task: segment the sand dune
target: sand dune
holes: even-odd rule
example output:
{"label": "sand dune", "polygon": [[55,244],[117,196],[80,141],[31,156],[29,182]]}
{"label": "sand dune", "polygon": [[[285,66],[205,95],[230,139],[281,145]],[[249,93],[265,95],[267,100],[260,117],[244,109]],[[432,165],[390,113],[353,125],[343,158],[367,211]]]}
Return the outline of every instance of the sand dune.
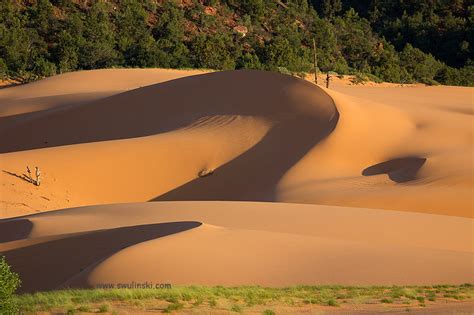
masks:
{"label": "sand dune", "polygon": [[[430,107],[426,102],[412,107],[406,104],[406,96],[397,104],[397,97],[407,91],[429,96],[431,88],[371,88],[390,99],[390,106],[379,102],[382,97],[375,97],[376,102],[353,97],[331,90],[325,92],[302,80],[275,74],[250,71],[216,73],[173,80],[169,70],[153,70],[139,84],[158,76],[161,83],[85,103],[59,106],[46,110],[5,117],[0,125],[0,151],[5,152],[1,157],[3,173],[2,216],[8,216],[81,205],[156,200],[245,200],[327,204],[413,211],[472,217],[473,201],[471,194],[473,184],[471,115],[445,110],[451,106],[467,108],[470,89],[446,89],[448,96],[441,97]],[[92,71],[90,80],[98,85],[94,79],[115,76],[104,88],[131,88],[143,70]],[[33,187],[10,174],[23,174],[27,164],[41,166],[45,189]],[[397,182],[391,174],[373,174],[367,171],[391,161],[407,161],[417,159],[425,161],[417,170],[399,163],[390,170],[405,179]],[[40,82],[43,95],[48,89],[57,94],[57,86],[68,86],[68,74]],[[89,87],[83,78],[88,72],[73,74],[81,84],[70,91],[76,93]],[[202,179],[197,176],[202,171],[214,171],[213,175]],[[449,99],[462,96],[462,103],[449,105]],[[335,87],[349,93],[346,87]]]}
{"label": "sand dune", "polygon": [[[120,283],[150,281],[157,283],[226,285],[257,284],[273,286],[290,285],[295,283],[398,284],[461,283],[473,280],[472,219],[435,215],[327,206],[248,202],[158,202],[84,207],[50,212],[1,222],[0,227],[27,220],[33,225],[28,235],[17,235],[18,240],[2,243],[0,249],[24,277],[23,290],[51,289],[63,286],[88,287],[106,283]],[[34,265],[26,263],[31,256],[38,257]],[[48,278],[49,270],[55,270],[55,276]],[[418,233],[423,225],[423,234]]]}
{"label": "sand dune", "polygon": [[[92,286],[102,283],[149,280],[179,284],[256,284],[276,286],[305,283],[396,284],[461,283],[473,280],[473,166],[472,89],[417,87],[351,87],[335,85],[333,89],[327,90],[293,77],[258,71],[238,71],[209,73],[162,70],[130,70],[123,69],[70,73],[23,86],[0,90],[0,217],[29,216],[0,221],[0,249],[25,279],[23,290],[31,291],[69,286]],[[43,175],[40,187],[24,180],[26,167],[39,166]],[[36,266],[27,259],[33,256],[42,258]],[[27,215],[57,209],[65,210]]]}
{"label": "sand dune", "polygon": [[203,74],[207,71],[195,70],[138,69],[101,69],[103,70],[84,71],[74,72],[48,78],[25,85],[0,90],[0,117],[17,115],[51,108],[89,102],[129,90],[191,75]]}
{"label": "sand dune", "polygon": [[[200,222],[169,222],[165,223],[125,227],[81,233],[65,234],[60,236],[42,238],[17,242],[12,246],[16,247],[5,252],[10,264],[15,265],[15,270],[22,275],[22,288],[23,292],[30,291],[47,290],[57,288],[68,279],[84,269],[84,266],[92,265],[122,249],[134,244],[180,232],[199,226]],[[30,263],[31,257],[35,257],[35,264]]]}

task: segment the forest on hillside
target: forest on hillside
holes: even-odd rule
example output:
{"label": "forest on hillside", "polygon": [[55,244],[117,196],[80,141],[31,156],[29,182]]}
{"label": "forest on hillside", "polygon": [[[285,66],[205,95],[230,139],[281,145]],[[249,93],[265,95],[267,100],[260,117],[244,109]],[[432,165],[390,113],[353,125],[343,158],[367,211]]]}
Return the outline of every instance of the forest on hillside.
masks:
{"label": "forest on hillside", "polygon": [[474,86],[474,60],[473,55],[474,5],[468,0],[190,0],[3,0],[0,4],[0,79],[11,79],[26,82],[68,71],[116,67],[143,67],[231,69],[260,69],[288,73],[313,72],[313,39],[316,44],[319,71],[343,74],[355,74],[359,77],[377,81]]}

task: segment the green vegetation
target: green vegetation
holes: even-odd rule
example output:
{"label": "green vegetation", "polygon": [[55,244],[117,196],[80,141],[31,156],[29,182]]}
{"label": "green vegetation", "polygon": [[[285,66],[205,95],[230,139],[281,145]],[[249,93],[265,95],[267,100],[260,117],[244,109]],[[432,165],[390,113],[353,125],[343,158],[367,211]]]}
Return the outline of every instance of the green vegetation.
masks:
{"label": "green vegetation", "polygon": [[243,310],[242,307],[236,304],[235,304],[231,307],[231,311],[240,313]]}
{"label": "green vegetation", "polygon": [[105,304],[103,304],[99,306],[99,311],[100,313],[104,313],[109,311],[109,305]]}
{"label": "green vegetation", "polygon": [[176,1],[130,0],[94,1],[48,0],[27,1],[8,0],[0,2],[0,79],[7,78],[23,82],[70,71],[111,67],[145,67],[229,69],[260,69],[294,74],[313,70],[312,40],[316,40],[319,71],[335,71],[339,74],[358,74],[358,79],[406,83],[418,81],[428,84],[474,85],[473,41],[474,5],[464,0],[445,2],[426,0],[409,1],[395,0],[358,1],[354,0],[289,0],[284,1],[262,0],[204,0]]}
{"label": "green vegetation", "polygon": [[0,314],[14,314],[18,312],[18,306],[14,298],[14,294],[19,286],[21,282],[18,275],[11,271],[10,267],[3,256],[0,256]]}
{"label": "green vegetation", "polygon": [[89,310],[91,312],[113,312],[116,305],[125,305],[129,308],[160,310],[167,313],[182,309],[205,308],[213,308],[236,312],[245,312],[246,308],[262,307],[260,311],[264,314],[273,314],[272,310],[266,308],[282,306],[303,306],[307,304],[322,305],[337,307],[343,304],[353,305],[381,303],[396,304],[404,304],[414,306],[425,305],[434,299],[438,301],[474,300],[474,287],[469,284],[458,286],[445,285],[437,286],[409,286],[405,287],[393,286],[362,286],[358,287],[346,286],[300,286],[281,288],[267,288],[255,286],[226,287],[218,286],[214,287],[192,286],[167,289],[117,289],[65,290],[18,295],[15,299],[21,311],[26,313],[39,311],[60,310],[71,313]]}

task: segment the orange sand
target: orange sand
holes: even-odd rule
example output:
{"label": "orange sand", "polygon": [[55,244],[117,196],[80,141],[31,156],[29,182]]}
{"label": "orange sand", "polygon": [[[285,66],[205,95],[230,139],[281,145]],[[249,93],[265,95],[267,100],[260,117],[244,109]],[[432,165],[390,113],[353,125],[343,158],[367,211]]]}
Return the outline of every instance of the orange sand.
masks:
{"label": "orange sand", "polygon": [[[117,69],[69,73],[30,84],[0,90],[0,216],[5,218],[64,208],[89,206],[0,221],[0,248],[25,280],[24,291],[71,286],[93,286],[99,283],[148,280],[178,284],[256,284],[276,286],[306,283],[387,284],[465,283],[473,280],[473,119],[473,89],[448,87],[373,87],[336,84],[329,91],[297,78],[259,71],[241,71],[208,73],[153,69],[142,70]],[[37,187],[21,178],[27,167],[41,167],[42,185]],[[44,257],[38,265],[28,260],[32,255]],[[91,205],[125,203],[106,206]]]}

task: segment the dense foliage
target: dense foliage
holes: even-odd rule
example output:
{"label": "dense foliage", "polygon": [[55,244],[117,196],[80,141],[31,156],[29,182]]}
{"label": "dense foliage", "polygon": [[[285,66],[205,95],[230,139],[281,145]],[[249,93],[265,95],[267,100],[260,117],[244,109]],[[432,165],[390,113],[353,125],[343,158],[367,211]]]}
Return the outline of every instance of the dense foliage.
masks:
{"label": "dense foliage", "polygon": [[0,314],[18,314],[18,308],[13,297],[14,293],[20,285],[20,280],[18,275],[10,270],[10,267],[3,256],[0,256]]}
{"label": "dense foliage", "polygon": [[102,0],[97,1],[75,0],[5,0],[0,2],[0,76],[26,81],[69,71],[110,67],[148,67],[234,69],[249,68],[296,73],[313,70],[312,41],[317,40],[318,66],[321,71],[334,71],[341,74],[365,74],[375,79],[393,82],[410,82],[419,81],[431,84],[474,85],[473,40],[474,6],[463,0],[444,1],[422,0],[413,1],[395,0],[348,1],[340,0],[189,0],[184,1],[162,0]]}

